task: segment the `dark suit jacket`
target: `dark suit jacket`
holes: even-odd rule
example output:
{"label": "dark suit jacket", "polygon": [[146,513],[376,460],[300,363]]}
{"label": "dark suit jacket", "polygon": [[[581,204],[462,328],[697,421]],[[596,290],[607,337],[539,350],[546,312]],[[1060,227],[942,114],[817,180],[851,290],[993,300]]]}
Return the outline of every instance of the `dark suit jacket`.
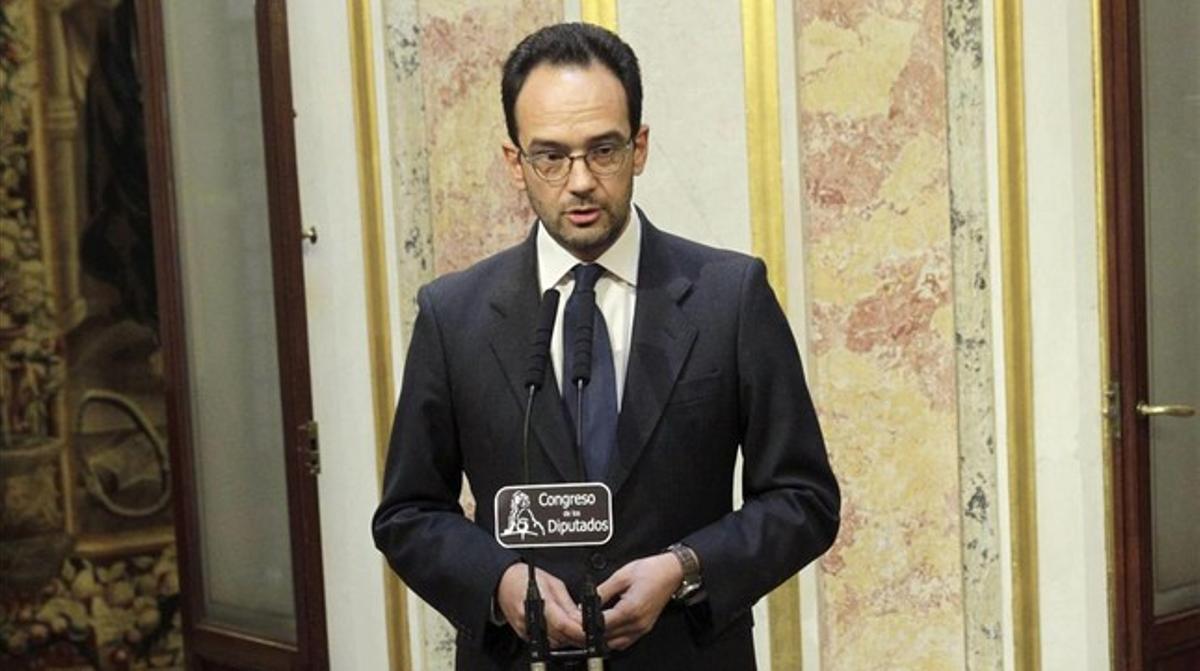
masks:
{"label": "dark suit jacket", "polygon": [[[682,540],[699,554],[707,599],[695,606],[668,605],[653,630],[625,652],[613,655],[609,669],[754,669],[750,612],[751,604],[828,549],[838,529],[839,491],[830,467],[792,333],[767,282],[763,262],[741,254],[709,248],[657,230],[647,222],[643,231],[635,318],[615,455],[607,480],[614,494],[615,533],[606,547],[539,549],[536,561],[576,591],[589,568],[602,580],[622,565]],[[458,630],[458,666],[462,669],[510,669],[519,659],[521,644],[510,628],[490,624],[490,604],[502,572],[520,556],[499,546],[493,536],[493,495],[499,487],[522,482],[521,438],[525,391],[522,386],[539,300],[535,235],[523,243],[422,288],[386,465],[382,500],[373,520],[374,542],[408,586],[447,617]],[[530,469],[535,483],[581,480],[570,432],[551,370],[534,404]],[[732,510],[734,463],[739,445],[744,453],[743,507]],[[467,475],[477,503],[474,523],[463,516],[458,500],[463,472]]]}

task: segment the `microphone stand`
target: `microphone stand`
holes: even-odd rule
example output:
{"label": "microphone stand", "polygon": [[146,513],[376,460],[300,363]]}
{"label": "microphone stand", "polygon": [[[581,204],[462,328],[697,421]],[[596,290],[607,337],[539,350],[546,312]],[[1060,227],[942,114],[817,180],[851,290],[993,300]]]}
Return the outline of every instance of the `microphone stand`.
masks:
{"label": "microphone stand", "polygon": [[[583,626],[585,633],[585,647],[578,651],[567,651],[561,656],[576,658],[582,654],[586,660],[587,671],[603,671],[607,649],[604,639],[604,623],[601,603],[596,588],[596,580],[591,567],[587,567],[581,602]],[[576,451],[580,474],[586,478],[583,444],[584,407],[583,402],[584,390],[590,382],[594,328],[593,319],[584,317],[578,320],[574,336],[575,342],[572,380],[576,386]]]}
{"label": "microphone stand", "polygon": [[[535,397],[543,382],[549,351],[549,345],[560,296],[558,291],[551,289],[544,293],[540,308],[538,326],[532,346],[526,380],[528,392],[523,424],[522,453],[524,483],[528,485],[532,482],[529,465],[529,448],[532,410]],[[536,578],[536,563],[534,552],[531,548],[527,553],[526,563],[528,568],[527,589],[525,604],[526,630],[529,642],[530,671],[546,671],[550,655],[550,648],[544,610],[544,602],[539,591]]]}
{"label": "microphone stand", "polygon": [[[600,599],[596,589],[596,580],[593,570],[587,566],[581,604],[583,625],[585,633],[585,648],[587,671],[603,671],[607,650],[604,639],[604,623]],[[577,453],[582,467],[583,457],[583,392],[590,379],[591,340],[589,336],[588,340],[589,347],[585,350],[579,349],[577,340],[575,373],[577,388],[576,437],[578,449]],[[581,360],[586,360],[586,373],[580,377]],[[593,329],[589,324],[587,331],[590,336]],[[579,355],[580,351],[586,351],[586,356]]]}
{"label": "microphone stand", "polygon": [[604,671],[604,660],[607,655],[607,649],[604,638],[605,627],[600,599],[596,589],[594,579],[589,570],[589,574],[585,581],[582,602],[582,611],[585,634],[585,649],[587,656],[587,671]]}

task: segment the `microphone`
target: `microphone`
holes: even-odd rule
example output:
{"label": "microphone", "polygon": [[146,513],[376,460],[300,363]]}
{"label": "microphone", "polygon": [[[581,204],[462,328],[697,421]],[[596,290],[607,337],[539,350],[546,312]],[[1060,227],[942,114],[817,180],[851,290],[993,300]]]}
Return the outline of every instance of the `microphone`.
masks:
{"label": "microphone", "polygon": [[[531,342],[525,379],[525,386],[528,390],[528,394],[523,423],[522,457],[525,483],[530,484],[529,457],[530,428],[533,403],[536,393],[542,387],[549,358],[549,346],[552,336],[560,295],[556,289],[549,289],[543,295],[539,309],[537,325]],[[539,592],[536,580],[536,564],[531,550],[527,558],[528,576],[527,594],[525,602],[526,628],[530,643],[530,671],[545,671],[550,652],[544,612],[544,602]]]}
{"label": "microphone", "polygon": [[574,355],[572,365],[572,373],[571,380],[581,388],[589,382],[592,359],[592,347],[594,331],[594,321],[592,317],[592,311],[587,310],[587,316],[578,320],[573,336],[574,340]]}
{"label": "microphone", "polygon": [[560,295],[556,289],[549,289],[543,295],[538,315],[537,327],[532,340],[528,360],[528,365],[524,382],[526,388],[540,389],[544,379],[544,375],[549,359],[549,347],[552,337],[553,329],[556,318]]}
{"label": "microphone", "polygon": [[533,403],[536,392],[541,389],[549,359],[549,346],[552,336],[560,295],[556,289],[549,289],[544,293],[540,304],[537,323],[527,360],[528,364],[524,381],[524,385],[528,391],[527,401],[523,421],[523,438],[522,442],[524,477],[525,484],[530,484],[529,461],[528,454]]}
{"label": "microphone", "polygon": [[[573,356],[571,381],[576,385],[576,445],[580,461],[581,473],[583,461],[583,389],[590,381],[590,373],[592,365],[592,348],[594,332],[594,321],[592,317],[592,310],[584,310],[587,316],[577,320],[573,337]],[[594,303],[590,306],[594,309]]]}

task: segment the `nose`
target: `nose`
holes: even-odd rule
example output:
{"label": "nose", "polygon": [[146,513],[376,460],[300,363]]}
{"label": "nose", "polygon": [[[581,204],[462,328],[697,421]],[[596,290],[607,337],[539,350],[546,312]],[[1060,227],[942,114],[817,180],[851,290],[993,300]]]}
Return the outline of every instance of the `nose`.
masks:
{"label": "nose", "polygon": [[581,195],[589,193],[595,188],[597,183],[595,178],[585,160],[581,157],[571,161],[569,169],[567,187],[572,194]]}

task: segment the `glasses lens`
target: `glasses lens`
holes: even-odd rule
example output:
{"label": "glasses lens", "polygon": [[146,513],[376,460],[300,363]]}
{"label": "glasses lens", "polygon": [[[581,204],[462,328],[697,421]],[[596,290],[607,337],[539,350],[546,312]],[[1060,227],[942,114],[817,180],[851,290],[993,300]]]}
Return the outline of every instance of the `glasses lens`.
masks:
{"label": "glasses lens", "polygon": [[587,156],[588,166],[594,173],[604,175],[611,174],[619,170],[623,163],[628,145],[600,145],[589,150]]}
{"label": "glasses lens", "polygon": [[558,180],[564,177],[567,173],[569,169],[570,159],[561,154],[536,154],[531,157],[530,162],[535,171],[544,179],[549,181]]}

